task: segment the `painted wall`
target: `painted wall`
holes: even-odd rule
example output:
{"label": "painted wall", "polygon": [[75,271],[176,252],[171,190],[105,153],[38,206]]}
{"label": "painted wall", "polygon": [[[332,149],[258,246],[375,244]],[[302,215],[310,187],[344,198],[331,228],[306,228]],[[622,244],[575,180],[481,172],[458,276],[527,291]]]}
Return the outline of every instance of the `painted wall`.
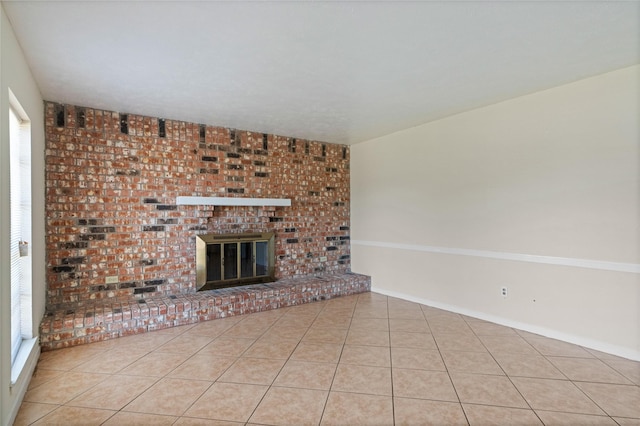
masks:
{"label": "painted wall", "polygon": [[[371,275],[373,290],[452,310],[640,360],[640,327],[639,168],[640,66],[634,66],[464,113],[351,146],[352,211],[352,271]],[[509,288],[507,298],[500,296],[501,286]]]}
{"label": "painted wall", "polygon": [[11,387],[10,324],[10,257],[8,240],[10,232],[9,215],[9,128],[8,124],[9,104],[9,89],[13,92],[31,120],[32,160],[32,206],[33,210],[32,229],[34,240],[31,248],[33,259],[33,317],[34,337],[38,332],[38,327],[44,313],[45,299],[44,203],[44,111],[42,98],[4,11],[0,4],[0,193],[0,266],[0,354],[0,425],[9,424],[16,413],[29,381],[39,353],[38,346],[29,357],[25,368],[15,385]]}

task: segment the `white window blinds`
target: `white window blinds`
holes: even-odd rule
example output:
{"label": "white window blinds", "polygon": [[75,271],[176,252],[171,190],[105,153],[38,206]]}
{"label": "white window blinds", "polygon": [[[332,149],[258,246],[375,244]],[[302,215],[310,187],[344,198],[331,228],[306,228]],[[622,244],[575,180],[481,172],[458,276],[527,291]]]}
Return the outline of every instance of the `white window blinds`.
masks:
{"label": "white window blinds", "polygon": [[[10,137],[10,193],[11,215],[10,243],[11,259],[11,359],[13,364],[23,339],[32,338],[31,281],[31,213],[31,163],[30,140],[30,127],[28,122],[21,119],[16,110],[9,108]],[[21,256],[21,244],[24,248]]]}

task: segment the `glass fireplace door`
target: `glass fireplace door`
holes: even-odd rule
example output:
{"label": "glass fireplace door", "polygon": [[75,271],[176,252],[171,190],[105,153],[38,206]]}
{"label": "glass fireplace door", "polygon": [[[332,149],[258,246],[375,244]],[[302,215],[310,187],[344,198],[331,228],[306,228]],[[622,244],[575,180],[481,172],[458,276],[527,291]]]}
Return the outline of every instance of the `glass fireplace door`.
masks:
{"label": "glass fireplace door", "polygon": [[227,280],[234,279],[238,278],[238,243],[224,243],[224,255],[223,259],[224,269],[224,279]]}
{"label": "glass fireplace door", "polygon": [[260,234],[232,234],[220,235],[212,234],[196,236],[196,274],[198,290],[203,290],[255,283],[274,282],[274,237],[272,233],[264,233]]}
{"label": "glass fireplace door", "polygon": [[243,243],[238,243],[240,247],[240,274],[241,278],[246,278],[255,276],[254,267],[254,249],[253,251],[254,242],[241,242]]}
{"label": "glass fireplace door", "polygon": [[258,276],[264,276],[268,275],[269,267],[268,245],[268,241],[255,241],[255,254],[256,252],[255,261],[255,266],[256,270],[255,275]]}
{"label": "glass fireplace door", "polygon": [[209,244],[206,246],[207,266],[206,270],[207,274],[207,281],[218,281],[222,279],[222,259],[221,244]]}

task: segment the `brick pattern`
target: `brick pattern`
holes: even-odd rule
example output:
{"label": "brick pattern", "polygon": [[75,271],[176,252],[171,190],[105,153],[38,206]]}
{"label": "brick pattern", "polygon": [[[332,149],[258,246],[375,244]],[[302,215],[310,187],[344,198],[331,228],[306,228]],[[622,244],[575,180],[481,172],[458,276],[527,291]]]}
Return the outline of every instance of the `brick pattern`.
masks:
{"label": "brick pattern", "polygon": [[101,341],[119,337],[225,317],[274,309],[370,291],[371,284],[370,277],[351,273],[283,279],[273,283],[206,291],[188,294],[155,297],[118,302],[113,299],[103,299],[95,301],[85,301],[58,307],[46,313],[40,328],[41,347],[45,351]]}
{"label": "brick pattern", "polygon": [[[46,102],[46,228],[48,308],[64,310],[64,306],[101,300],[130,303],[131,298],[182,297],[195,291],[195,235],[206,233],[274,232],[276,236],[276,278],[299,277],[311,274],[338,274],[350,271],[349,216],[349,148],[345,146],[165,119]],[[292,198],[292,207],[224,207],[176,206],[175,200],[178,195],[281,198]],[[88,320],[73,313],[73,322],[83,321],[83,331]]]}

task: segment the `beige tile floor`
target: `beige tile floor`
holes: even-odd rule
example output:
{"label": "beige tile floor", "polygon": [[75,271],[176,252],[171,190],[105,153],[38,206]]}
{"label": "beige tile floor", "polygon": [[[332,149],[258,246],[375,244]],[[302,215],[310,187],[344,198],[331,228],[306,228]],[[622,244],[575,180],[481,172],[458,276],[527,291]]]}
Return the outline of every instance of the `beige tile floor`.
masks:
{"label": "beige tile floor", "polygon": [[461,315],[373,293],[366,293],[307,305],[201,323],[42,354],[39,364],[16,420],[16,425],[165,425],[555,425],[640,425],[640,363]]}

